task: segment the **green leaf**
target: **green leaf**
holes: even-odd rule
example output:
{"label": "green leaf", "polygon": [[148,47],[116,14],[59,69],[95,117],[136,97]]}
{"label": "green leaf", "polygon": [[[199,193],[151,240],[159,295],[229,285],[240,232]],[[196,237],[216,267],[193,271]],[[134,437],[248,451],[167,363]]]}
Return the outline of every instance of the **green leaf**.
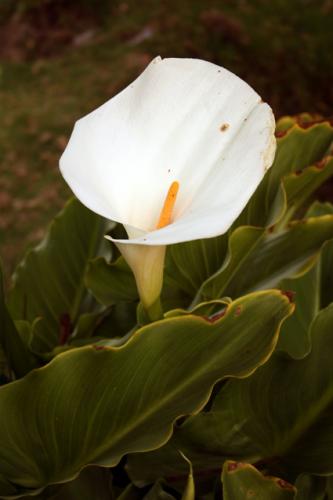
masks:
{"label": "green leaf", "polygon": [[244,226],[236,229],[231,235],[229,239],[229,246],[227,256],[221,268],[203,284],[199,294],[200,297],[206,300],[214,299],[228,294],[224,292],[227,290],[230,283],[237,274],[252,253],[255,253],[259,246],[264,233],[264,229]]}
{"label": "green leaf", "polygon": [[233,415],[227,403],[217,411],[205,411],[187,418],[184,423],[175,427],[174,434],[168,443],[157,450],[145,453],[139,453],[128,455],[127,470],[132,481],[139,485],[154,481],[160,477],[184,477],[186,473],[186,465],[179,454],[180,450],[190,459],[195,471],[200,475],[220,467],[227,459],[255,462],[261,457],[260,448],[240,431],[240,425],[233,422]]}
{"label": "green leaf", "polygon": [[329,202],[323,202],[315,201],[309,208],[306,213],[306,217],[316,217],[324,215],[333,214],[333,205]]}
{"label": "green leaf", "polygon": [[119,348],[83,347],[60,354],[42,369],[32,371],[23,379],[0,388],[0,459],[3,475],[17,487],[37,488],[74,478],[85,464],[109,466],[117,464],[121,457],[127,453],[151,450],[164,444],[171,436],[173,423],[179,416],[198,412],[207,403],[214,383],[226,377],[246,377],[268,359],[275,346],[281,322],[291,313],[292,307],[287,298],[276,290],[248,295],[230,304],[224,316],[213,323],[196,316],[171,318],[148,325],[135,333],[127,344]]}
{"label": "green leaf", "polygon": [[[167,478],[172,476],[174,483],[177,482],[175,478],[179,477],[179,482],[183,484],[188,472],[188,466],[180,454],[181,449],[184,453],[188,453],[187,449],[178,445],[177,440],[174,439],[175,433],[172,438],[163,446],[153,451],[142,453],[130,453],[127,460],[126,468],[128,475],[135,485],[141,487],[153,482],[162,477]],[[177,426],[174,431],[177,433]],[[200,412],[198,416],[202,414]]]}
{"label": "green leaf", "polygon": [[274,163],[270,171],[266,201],[267,205],[271,204],[276,194],[277,187],[283,177],[290,173],[298,171],[313,164],[322,159],[331,143],[333,139],[333,127],[327,122],[318,123],[306,128],[302,127],[297,124],[287,130],[282,137],[278,138],[278,146]]}
{"label": "green leaf", "polygon": [[333,265],[333,240],[326,242],[322,249],[320,260],[320,304],[321,308],[328,306],[333,300],[333,271],[332,273]]}
{"label": "green leaf", "polygon": [[311,327],[312,350],[305,358],[298,360],[273,356],[269,362],[250,377],[241,381],[230,381],[221,391],[215,400],[212,411],[219,411],[229,404],[229,409],[233,416],[233,425],[241,425],[242,434],[247,436],[261,448],[261,458],[275,457],[292,474],[302,472],[312,474],[333,474],[333,422],[332,418],[333,404],[333,375],[332,366],[333,336],[333,303],[317,315]]}
{"label": "green leaf", "polygon": [[246,228],[240,228],[233,233],[230,240],[230,264],[222,269],[204,283],[199,295],[205,300],[227,295],[234,298],[254,290],[277,286],[282,279],[298,272],[318,252],[325,241],[333,237],[333,215],[324,215],[323,216],[310,218],[290,223],[287,228],[280,232],[276,233],[267,232],[264,237],[255,241],[253,247],[249,246],[249,251],[243,254],[244,258],[240,261],[236,253],[240,252],[243,244],[243,232]]}
{"label": "green leaf", "polygon": [[13,485],[8,481],[0,474],[0,485],[1,497],[2,499],[11,498],[15,498],[17,491],[14,485]]}
{"label": "green leaf", "polygon": [[[333,275],[332,271],[333,265],[333,240],[326,242],[321,249],[319,268],[320,266],[320,276],[318,294],[320,298],[320,308],[327,307],[333,300]],[[333,215],[333,204],[326,202],[324,203],[314,202],[306,214],[307,217],[317,217],[325,215]]]}
{"label": "green leaf", "polygon": [[[110,471],[104,468],[90,467],[83,470],[78,478],[65,484],[65,485],[56,487],[57,491],[49,496],[45,496],[45,491],[40,495],[43,499],[48,498],[51,500],[94,500],[92,499],[101,500],[109,500],[113,498],[112,483],[112,477]],[[29,498],[33,500],[33,496]]]}
{"label": "green leaf", "polygon": [[109,500],[112,496],[112,478],[109,470],[103,468],[91,467],[82,471],[82,472],[78,478],[62,487],[56,496],[52,497],[52,500],[76,500],[79,498],[81,500],[90,500],[94,499],[103,500]]}
{"label": "green leaf", "polygon": [[34,344],[40,353],[50,351],[58,344],[61,336],[62,324],[66,320],[69,332],[77,320],[82,308],[89,310],[89,295],[84,283],[84,277],[89,259],[97,254],[101,246],[102,237],[105,229],[105,221],[99,216],[91,212],[76,200],[72,199],[54,220],[45,239],[34,249],[30,250],[15,272],[13,288],[9,298],[9,306],[14,319],[22,319],[32,322],[38,317],[43,319],[36,328]]}
{"label": "green leaf", "polygon": [[314,164],[322,159],[333,139],[333,128],[329,122],[303,124],[286,120],[281,130],[277,137],[277,149],[274,163],[265,176],[263,180],[238,220],[239,224],[245,224],[263,226],[271,225],[276,223],[282,215],[286,207],[283,198],[283,188],[281,191],[281,184],[284,177],[290,174],[301,170]]}
{"label": "green leaf", "polygon": [[298,172],[294,172],[286,177],[283,181],[287,197],[288,213],[287,218],[289,219],[296,210],[301,206],[320,185],[333,175],[333,157],[329,157],[316,165],[308,167]]}
{"label": "green leaf", "polygon": [[182,495],[182,500],[195,500],[195,485],[193,475],[193,470],[191,462],[189,461],[185,455],[181,453],[181,454],[183,458],[187,463],[189,468],[189,473],[185,488]]}
{"label": "green leaf", "polygon": [[9,366],[8,368],[13,371],[17,378],[23,376],[38,365],[38,361],[28,348],[26,344],[22,339],[6,307],[4,294],[2,274],[1,267],[0,269],[0,343]]}
{"label": "green leaf", "polygon": [[108,264],[104,258],[98,258],[90,262],[87,272],[85,281],[86,285],[101,304],[108,306],[118,302],[129,302],[138,301],[139,299],[134,276],[131,270],[123,258],[120,257],[114,262]]}
{"label": "green leaf", "polygon": [[256,468],[248,464],[229,461],[224,464],[222,477],[223,487],[223,496],[224,500],[244,500],[250,498],[254,498],[260,500],[293,500],[296,491],[294,487],[280,478],[263,476]]}
{"label": "green leaf", "polygon": [[163,487],[163,482],[161,481],[157,481],[149,491],[143,498],[143,500],[174,500],[175,497],[165,491]]}
{"label": "green leaf", "polygon": [[294,500],[328,500],[326,496],[326,478],[322,477],[307,475],[302,473],[297,479],[295,485],[297,492]]}
{"label": "green leaf", "polygon": [[117,500],[139,500],[143,497],[139,489],[134,486],[133,484],[129,484],[121,494],[117,498]]}
{"label": "green leaf", "polygon": [[311,350],[310,333],[310,325],[318,312],[320,307],[320,266],[317,257],[310,269],[296,277],[283,280],[279,285],[279,288],[290,291],[295,294],[294,300],[296,308],[294,312],[284,323],[281,329],[277,349],[287,352],[292,357],[296,359],[303,358]]}
{"label": "green leaf", "polygon": [[169,246],[167,250],[165,275],[166,287],[172,285],[176,288],[178,288],[189,297],[194,297],[198,289],[204,281],[221,267],[227,250],[227,235],[223,235],[218,237],[187,242]]}

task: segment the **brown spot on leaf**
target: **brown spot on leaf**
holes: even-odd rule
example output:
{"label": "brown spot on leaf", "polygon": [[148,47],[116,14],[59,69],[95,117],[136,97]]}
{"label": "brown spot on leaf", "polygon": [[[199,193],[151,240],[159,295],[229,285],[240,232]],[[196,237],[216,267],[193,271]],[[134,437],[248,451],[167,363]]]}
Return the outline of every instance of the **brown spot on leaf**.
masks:
{"label": "brown spot on leaf", "polygon": [[286,481],[282,479],[277,479],[276,481],[277,485],[281,487],[282,489],[286,489],[289,490],[294,491],[294,487],[289,483]]}
{"label": "brown spot on leaf", "polygon": [[286,296],[289,300],[290,303],[293,303],[294,301],[295,295],[296,295],[294,291],[288,290],[281,290],[282,295]]}
{"label": "brown spot on leaf", "polygon": [[213,323],[222,318],[225,314],[227,310],[227,306],[223,311],[217,313],[210,316],[204,316],[204,319],[211,323]]}
{"label": "brown spot on leaf", "polygon": [[107,350],[106,349],[106,347],[101,345],[92,345],[93,348],[97,351]]}
{"label": "brown spot on leaf", "polygon": [[73,330],[73,326],[71,322],[70,315],[67,313],[65,313],[61,315],[59,320],[60,324],[59,345],[65,345],[71,334]]}
{"label": "brown spot on leaf", "polygon": [[220,130],[221,132],[225,132],[229,127],[230,125],[227,123],[225,123],[220,126]]}
{"label": "brown spot on leaf", "polygon": [[282,130],[284,131],[275,131],[275,137],[277,138],[281,138],[285,136],[287,134],[287,130]]}
{"label": "brown spot on leaf", "polygon": [[237,306],[236,310],[235,311],[235,315],[238,316],[241,314],[242,310],[242,306]]}
{"label": "brown spot on leaf", "polygon": [[319,161],[318,160],[315,164],[315,167],[320,170],[324,168],[328,162],[329,161],[329,157],[324,157],[324,158]]}
{"label": "brown spot on leaf", "polygon": [[328,123],[331,127],[333,124],[333,119],[332,115],[331,117],[324,118],[318,115],[310,115],[305,117],[302,114],[300,115],[295,116],[295,120],[298,126],[299,125],[301,128],[306,129],[310,128],[313,126],[324,123]]}
{"label": "brown spot on leaf", "polygon": [[245,464],[241,462],[236,462],[230,461],[227,466],[228,473],[244,467],[247,464]]}

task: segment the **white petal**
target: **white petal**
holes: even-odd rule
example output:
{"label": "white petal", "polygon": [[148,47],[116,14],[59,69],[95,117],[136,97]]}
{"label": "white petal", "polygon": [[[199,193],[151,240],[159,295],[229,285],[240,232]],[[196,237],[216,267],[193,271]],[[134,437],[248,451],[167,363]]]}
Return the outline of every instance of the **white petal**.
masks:
{"label": "white petal", "polygon": [[[63,176],[79,199],[92,210],[108,218],[149,233],[127,242],[132,243],[159,245],[213,236],[227,230],[245,205],[273,160],[275,144],[273,137],[274,119],[270,109],[247,84],[228,71],[205,61],[189,59],[164,59],[156,58],[133,84],[98,109],[77,122],[68,146],[60,161]],[[175,222],[162,229],[154,231],[168,189],[173,180],[179,181],[180,187],[174,211]]]}
{"label": "white petal", "polygon": [[202,183],[189,209],[182,215],[178,215],[174,223],[160,230],[141,235],[137,232],[134,240],[123,240],[124,243],[135,243],[149,245],[163,245],[214,236],[226,232],[242,210],[253,193],[267,170],[271,165],[274,158],[276,143],[274,135],[275,121],[270,109],[265,103],[258,104],[239,131],[239,135],[224,152],[223,161],[218,161],[214,170]]}

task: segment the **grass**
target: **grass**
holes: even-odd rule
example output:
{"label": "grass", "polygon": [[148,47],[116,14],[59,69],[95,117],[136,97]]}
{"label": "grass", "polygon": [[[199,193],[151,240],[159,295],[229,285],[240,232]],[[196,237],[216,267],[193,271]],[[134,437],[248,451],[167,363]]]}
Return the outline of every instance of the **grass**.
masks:
{"label": "grass", "polygon": [[190,0],[107,2],[77,1],[59,3],[54,11],[54,0],[6,0],[0,7],[0,24],[7,29],[6,40],[1,42],[0,81],[0,253],[5,263],[6,277],[11,273],[27,247],[40,239],[48,223],[70,194],[58,171],[58,160],[65,146],[75,120],[107,100],[135,77],[154,56],[201,57],[225,66],[247,80],[273,107],[277,115],[308,111],[331,115],[333,105],[333,62],[330,52],[333,42],[333,6],[331,0],[277,0],[270,2],[263,0],[208,1]]}

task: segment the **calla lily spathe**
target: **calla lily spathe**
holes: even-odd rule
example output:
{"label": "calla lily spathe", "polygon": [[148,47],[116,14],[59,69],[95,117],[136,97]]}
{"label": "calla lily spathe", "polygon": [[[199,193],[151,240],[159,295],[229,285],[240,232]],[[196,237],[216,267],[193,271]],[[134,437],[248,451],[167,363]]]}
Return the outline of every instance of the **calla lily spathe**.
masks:
{"label": "calla lily spathe", "polygon": [[[215,236],[226,232],[242,210],[272,163],[275,151],[275,122],[271,109],[250,86],[226,69],[205,61],[192,59],[162,59],[158,57],[152,61],[139,77],[123,91],[76,123],[68,145],[60,160],[61,172],[70,187],[83,204],[104,217],[121,223],[125,226],[129,239],[115,241],[134,272],[142,301],[148,307],[158,296],[161,286],[165,246],[169,244]],[[169,187],[178,185],[171,207],[167,208]]]}

